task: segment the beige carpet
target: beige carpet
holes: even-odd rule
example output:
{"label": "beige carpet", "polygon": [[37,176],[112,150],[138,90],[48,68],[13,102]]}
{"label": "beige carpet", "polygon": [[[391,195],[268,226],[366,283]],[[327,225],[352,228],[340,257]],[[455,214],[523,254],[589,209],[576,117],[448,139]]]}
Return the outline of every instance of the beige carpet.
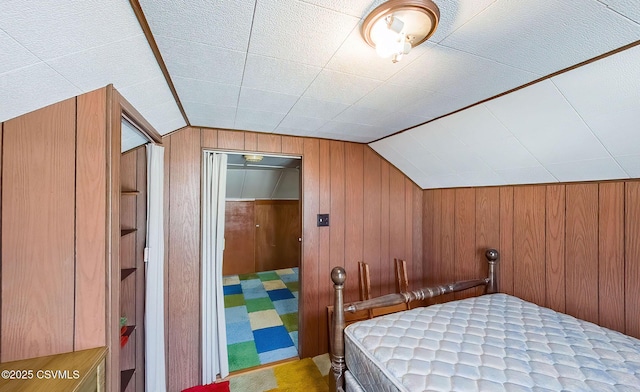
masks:
{"label": "beige carpet", "polygon": [[293,392],[297,391],[312,392],[328,392],[328,375],[330,368],[329,354],[324,354],[311,359],[307,358],[300,360],[290,362],[272,367],[230,377],[229,379],[231,392]]}

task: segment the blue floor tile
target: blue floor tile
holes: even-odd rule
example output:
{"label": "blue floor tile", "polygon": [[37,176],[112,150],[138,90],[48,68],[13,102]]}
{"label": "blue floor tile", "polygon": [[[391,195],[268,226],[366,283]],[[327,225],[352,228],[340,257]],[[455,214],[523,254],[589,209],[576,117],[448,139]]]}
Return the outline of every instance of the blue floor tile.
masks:
{"label": "blue floor tile", "polygon": [[278,313],[278,314],[283,315],[281,314],[298,313],[298,298],[289,298],[291,299],[278,300],[272,302],[274,307]]}
{"label": "blue floor tile", "polygon": [[249,320],[245,322],[239,322],[231,323],[227,322],[226,327],[227,345],[244,342],[252,341],[254,338]]}
{"label": "blue floor tile", "polygon": [[268,291],[268,294],[272,301],[275,301],[287,299],[294,298],[294,296],[289,289],[277,289],[279,290],[274,290]]}
{"label": "blue floor tile", "polygon": [[261,364],[264,364],[298,356],[298,350],[294,347],[288,347],[286,348],[278,349],[258,354]]}
{"label": "blue floor tile", "polygon": [[256,288],[251,288],[243,290],[243,292],[245,299],[254,299],[268,297],[268,294],[264,287],[254,287]]}
{"label": "blue floor tile", "polygon": [[286,283],[296,281],[298,281],[298,275],[296,274],[290,274],[286,275],[281,275],[281,280]]}
{"label": "blue floor tile", "polygon": [[223,286],[223,291],[224,295],[242,294],[242,289],[240,284],[235,284],[237,285],[231,285]]}
{"label": "blue floor tile", "polygon": [[265,352],[288,347],[294,347],[293,342],[286,329],[284,326],[277,326],[255,330],[253,332],[255,340],[257,351],[259,354]]}
{"label": "blue floor tile", "polygon": [[245,304],[244,306],[240,306],[225,308],[225,319],[226,323],[230,323],[247,322],[249,321],[248,312]]}
{"label": "blue floor tile", "polygon": [[258,287],[263,287],[262,282],[260,279],[253,279],[249,280],[244,280],[240,282],[240,284],[243,290],[246,290]]}
{"label": "blue floor tile", "polygon": [[298,346],[298,331],[293,331],[289,333],[289,334],[297,350]]}

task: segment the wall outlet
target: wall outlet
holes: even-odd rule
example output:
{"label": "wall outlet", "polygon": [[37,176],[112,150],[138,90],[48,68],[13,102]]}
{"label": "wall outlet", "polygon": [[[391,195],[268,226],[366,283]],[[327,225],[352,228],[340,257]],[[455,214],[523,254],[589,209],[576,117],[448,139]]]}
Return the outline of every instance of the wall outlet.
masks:
{"label": "wall outlet", "polygon": [[318,227],[325,226],[329,226],[329,214],[318,214],[317,217],[317,225]]}

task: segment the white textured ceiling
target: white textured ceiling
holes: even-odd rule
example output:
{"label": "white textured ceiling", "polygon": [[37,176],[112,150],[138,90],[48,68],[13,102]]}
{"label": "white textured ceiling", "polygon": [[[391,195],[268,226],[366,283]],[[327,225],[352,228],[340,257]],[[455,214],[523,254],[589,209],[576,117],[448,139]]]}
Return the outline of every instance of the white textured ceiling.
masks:
{"label": "white textured ceiling", "polygon": [[[362,40],[359,30],[363,17],[383,0],[162,0],[139,0],[190,125],[318,137],[367,143],[420,124],[426,124],[370,145],[424,188],[635,177],[640,176],[640,161],[629,140],[638,141],[632,125],[638,122],[638,56],[636,47],[456,114],[446,115],[532,81],[640,40],[640,6],[637,0],[435,0],[441,11],[440,25],[433,37],[396,64],[381,58]],[[186,125],[128,1],[122,0],[2,1],[0,16],[0,121],[111,83],[163,134]]]}
{"label": "white textured ceiling", "polygon": [[631,178],[640,178],[640,59],[640,45],[508,94],[371,144],[373,148],[424,188],[560,182]]}
{"label": "white textured ceiling", "polygon": [[226,200],[250,200],[263,199],[286,200],[298,200],[300,192],[300,169],[301,162],[300,158],[265,156],[258,162],[246,162],[242,154],[228,154],[226,196]]}
{"label": "white textured ceiling", "polygon": [[53,0],[39,1],[17,0],[0,0],[0,122],[54,103],[111,84],[162,134],[172,131],[186,124],[181,114],[129,2],[121,0]]}

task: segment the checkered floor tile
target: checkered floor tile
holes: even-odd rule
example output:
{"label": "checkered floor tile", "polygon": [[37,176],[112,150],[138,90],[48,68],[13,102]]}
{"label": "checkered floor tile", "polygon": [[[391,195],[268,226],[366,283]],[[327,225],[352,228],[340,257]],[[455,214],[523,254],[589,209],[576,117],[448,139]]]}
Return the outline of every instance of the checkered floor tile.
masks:
{"label": "checkered floor tile", "polygon": [[228,346],[229,370],[235,371],[298,356],[298,267],[279,270],[229,276],[223,277],[223,284]]}

